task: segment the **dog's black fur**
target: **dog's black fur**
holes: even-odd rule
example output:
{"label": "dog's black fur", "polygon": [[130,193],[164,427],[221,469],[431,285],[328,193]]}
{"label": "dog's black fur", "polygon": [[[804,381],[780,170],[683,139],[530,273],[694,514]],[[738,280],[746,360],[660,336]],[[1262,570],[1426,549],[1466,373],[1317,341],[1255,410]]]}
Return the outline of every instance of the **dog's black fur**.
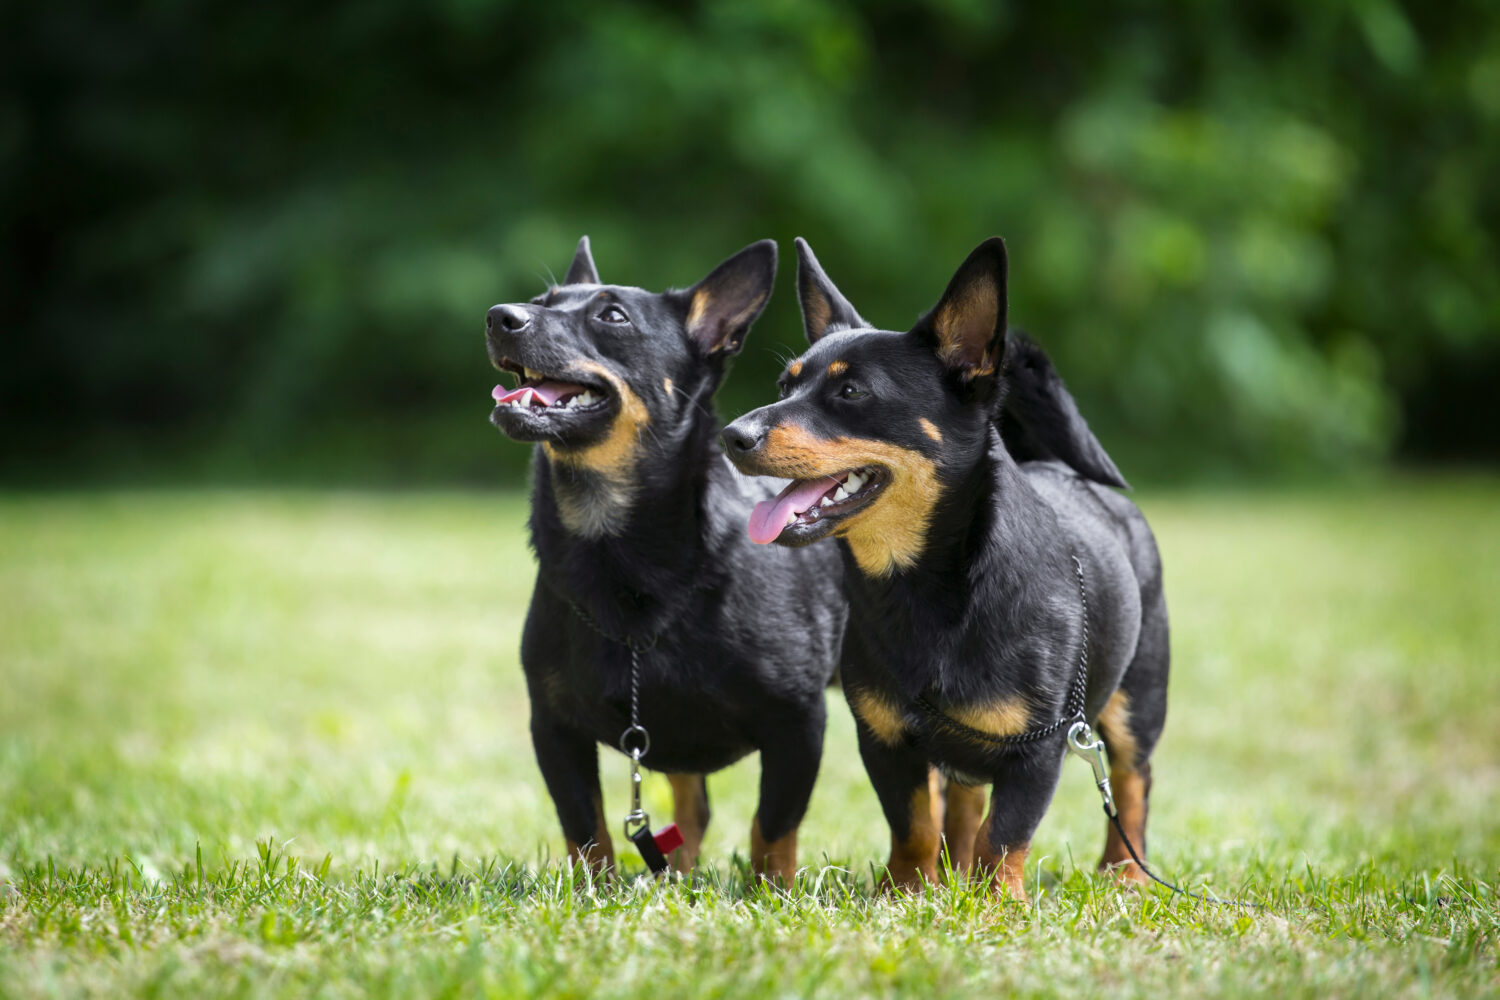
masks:
{"label": "dog's black fur", "polygon": [[513,439],[535,442],[531,536],[540,567],[521,642],[535,751],[571,851],[600,869],[614,862],[608,826],[602,814],[596,742],[615,748],[628,721],[630,652],[623,639],[650,646],[641,654],[640,713],[652,741],[643,763],[670,774],[686,843],[675,863],[691,865],[709,815],[704,775],[759,749],[762,785],[750,852],[756,871],[789,879],[795,871],[795,839],[820,763],[825,720],[824,692],[836,668],[846,611],[837,583],[839,557],[830,550],[789,551],[750,545],[742,521],[764,486],[739,474],[723,459],[711,400],[728,363],[772,292],[776,245],[764,240],[733,256],[691,289],[661,293],[601,283],[585,236],[563,283],[527,302],[490,309],[486,343],[493,364],[523,377],[522,385],[586,387],[603,400],[570,409],[501,404],[491,421]]}
{"label": "dog's black fur", "polygon": [[[958,868],[977,864],[1018,896],[1028,844],[1054,793],[1065,752],[1066,726],[1036,743],[1007,748],[973,735],[975,729],[996,737],[1020,734],[1060,718],[1088,636],[1087,717],[1099,725],[1110,753],[1112,782],[1127,832],[1143,851],[1151,754],[1165,722],[1169,632],[1159,557],[1151,531],[1135,504],[1108,487],[1126,485],[1040,348],[1006,326],[1006,253],[998,237],[979,246],[958,270],[938,304],[907,333],[872,330],[831,283],[806,244],[799,240],[799,288],[811,349],[782,375],[782,400],[732,422],[723,435],[728,455],[744,472],[808,480],[863,469],[868,477],[846,497],[798,516],[775,537],[782,545],[803,545],[830,534],[838,536],[851,610],[841,666],[843,685],[857,719],[861,752],[892,830],[891,880],[905,886],[936,878],[940,828]],[[1102,864],[1134,880],[1143,879],[1111,829]],[[929,776],[929,762],[948,775],[946,823]],[[1081,560],[1087,595],[1087,629],[1074,563]],[[993,784],[988,816],[981,821],[985,783]]]}

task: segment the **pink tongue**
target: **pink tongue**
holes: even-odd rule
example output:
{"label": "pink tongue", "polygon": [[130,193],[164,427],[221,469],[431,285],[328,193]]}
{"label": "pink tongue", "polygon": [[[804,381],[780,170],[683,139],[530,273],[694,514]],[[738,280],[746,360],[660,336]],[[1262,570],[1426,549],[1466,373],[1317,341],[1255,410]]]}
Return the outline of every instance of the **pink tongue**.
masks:
{"label": "pink tongue", "polygon": [[497,404],[505,404],[518,399],[527,391],[533,392],[536,399],[541,401],[545,406],[552,406],[562,397],[580,394],[585,391],[584,386],[556,381],[543,381],[535,384],[526,384],[507,391],[503,385],[497,385],[492,392],[492,397]]}
{"label": "pink tongue", "polygon": [[758,503],[752,512],[748,526],[749,538],[759,544],[767,544],[774,541],[797,514],[813,507],[837,483],[830,476],[812,480],[797,480],[788,485],[776,498]]}

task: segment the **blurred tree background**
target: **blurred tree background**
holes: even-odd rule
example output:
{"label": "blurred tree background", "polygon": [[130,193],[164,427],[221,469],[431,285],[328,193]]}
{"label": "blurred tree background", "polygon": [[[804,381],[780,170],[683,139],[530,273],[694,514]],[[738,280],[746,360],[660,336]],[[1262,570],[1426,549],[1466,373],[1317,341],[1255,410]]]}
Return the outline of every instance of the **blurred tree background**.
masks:
{"label": "blurred tree background", "polygon": [[1136,481],[1351,472],[1394,459],[1488,461],[1500,458],[1500,184],[1500,9],[1488,0],[1021,4],[975,0],[853,4],[818,0],[647,4],[376,0],[343,4],[72,1],[7,5],[0,15],[0,293],[10,334],[0,372],[0,477],[15,482],[199,478],[353,483],[514,482],[526,452],[492,430],[481,322],[489,304],[528,297],[566,267],[576,237],[589,233],[605,280],[654,288],[691,283],[741,245],[769,235],[784,249],[778,292],[719,401],[729,415],[769,398],[779,356],[801,348],[789,240],[803,234],[866,317],[899,329],[930,304],[971,246],[992,233],[1006,235],[1012,254],[1012,317],[1050,349],[1102,439]]}

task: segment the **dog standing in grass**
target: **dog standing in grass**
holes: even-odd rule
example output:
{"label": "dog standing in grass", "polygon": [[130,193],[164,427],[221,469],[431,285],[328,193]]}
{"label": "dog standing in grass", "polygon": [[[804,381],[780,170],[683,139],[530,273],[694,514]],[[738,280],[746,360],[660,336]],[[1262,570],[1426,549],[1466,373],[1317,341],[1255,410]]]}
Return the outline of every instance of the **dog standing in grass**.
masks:
{"label": "dog standing in grass", "polygon": [[756,873],[791,881],[796,871],[796,836],[819,768],[825,725],[825,690],[837,666],[847,608],[837,585],[839,559],[830,547],[796,551],[751,545],[741,525],[765,490],[723,461],[711,397],[773,290],[776,244],[762,240],[730,258],[691,289],[661,293],[601,283],[585,236],[562,284],[525,303],[496,305],[487,314],[487,347],[492,364],[519,379],[515,388],[496,387],[492,422],[512,439],[535,443],[530,531],[539,566],[521,645],[535,753],[572,854],[602,871],[615,859],[600,788],[596,744],[616,747],[630,720],[631,643],[640,648],[639,715],[651,738],[643,764],[668,774],[684,843],[671,860],[681,870],[695,863],[710,814],[705,776],[758,749],[761,763],[760,798],[751,833],[750,859]]}
{"label": "dog standing in grass", "polygon": [[[1144,852],[1151,755],[1165,721],[1169,652],[1160,560],[1152,533],[1135,504],[1108,487],[1125,485],[1040,347],[1007,329],[1007,252],[998,237],[981,244],[959,268],[938,304],[907,333],[873,330],[836,288],[800,239],[799,292],[810,350],[788,365],[780,380],[781,400],[736,420],[723,432],[727,455],[746,473],[794,479],[777,498],[757,506],[749,524],[753,540],[800,547],[832,534],[843,559],[850,614],[840,676],[857,724],[861,754],[892,831],[889,879],[904,888],[936,880],[942,840],[958,870],[979,869],[1021,899],[1029,841],[1054,795],[1065,753],[1066,725],[1075,684],[1086,678],[1082,712],[1101,729],[1111,764],[1110,782],[1126,835]],[[1111,826],[1101,864],[1134,881],[1145,879]],[[945,811],[929,767],[947,774]],[[984,785],[993,786],[986,815]]]}

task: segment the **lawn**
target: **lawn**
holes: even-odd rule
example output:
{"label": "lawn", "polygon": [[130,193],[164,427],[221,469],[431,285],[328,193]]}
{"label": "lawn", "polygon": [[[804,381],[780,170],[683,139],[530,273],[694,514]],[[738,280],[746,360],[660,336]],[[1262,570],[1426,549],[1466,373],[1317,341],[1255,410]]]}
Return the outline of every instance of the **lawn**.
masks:
{"label": "lawn", "polygon": [[[1315,492],[1142,494],[1164,552],[1175,644],[1171,718],[1157,758],[1151,848],[1159,871],[1195,887],[1265,903],[1263,913],[1214,908],[1157,891],[1123,892],[1091,874],[1105,831],[1085,766],[1073,761],[1032,849],[1031,904],[997,903],[958,886],[892,899],[871,889],[887,838],[837,691],[820,783],[801,835],[806,876],[788,892],[747,886],[743,859],[757,773],[751,760],[709,779],[714,808],[703,872],[686,884],[590,884],[557,863],[562,841],[530,751],[516,645],[533,569],[516,494],[125,493],[0,496],[0,995],[644,996],[987,995],[1141,997],[1258,994],[1329,997],[1494,995],[1500,987],[1500,480],[1399,481]],[[603,774],[610,817],[623,810],[626,772],[613,754]],[[653,776],[646,791],[654,813],[668,814],[666,780]]]}

